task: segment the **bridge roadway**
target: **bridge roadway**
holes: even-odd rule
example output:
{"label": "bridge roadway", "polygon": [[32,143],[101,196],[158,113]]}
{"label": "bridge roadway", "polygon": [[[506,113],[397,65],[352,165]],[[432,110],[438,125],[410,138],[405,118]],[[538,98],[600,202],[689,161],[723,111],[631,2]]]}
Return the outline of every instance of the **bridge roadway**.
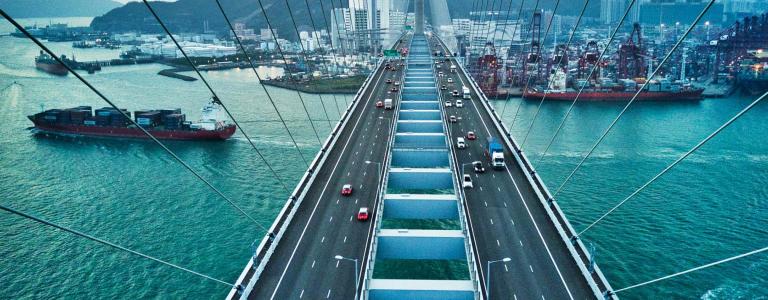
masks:
{"label": "bridge roadway", "polygon": [[[404,69],[398,66],[398,71],[385,70],[382,64],[374,74],[374,78],[367,90],[363,91],[362,100],[350,115],[349,123],[342,130],[339,138],[317,175],[317,180],[313,183],[256,284],[248,295],[247,299],[354,299],[355,287],[353,280],[355,273],[353,261],[335,260],[334,255],[363,259],[366,252],[367,242],[372,231],[373,220],[359,222],[355,217],[360,207],[371,208],[371,216],[375,216],[374,209],[380,179],[381,165],[366,162],[381,162],[387,153],[386,148],[392,126],[393,111],[375,107],[375,102],[388,98],[398,99],[397,95],[388,90],[394,85],[384,83],[388,79],[400,82]],[[344,184],[353,184],[352,196],[342,196],[340,192]]]}
{"label": "bridge roadway", "polygon": [[[484,152],[487,137],[491,136],[500,141],[502,134],[497,130],[489,113],[481,104],[478,95],[473,92],[471,100],[463,99],[464,107],[446,107],[446,113],[461,119],[449,125],[449,135],[455,145],[457,137],[466,137],[467,132],[472,131],[478,136],[475,141],[467,140],[467,149],[454,149],[456,169],[472,176],[474,188],[464,190],[470,225],[476,248],[477,261],[482,263],[482,282],[486,282],[488,272],[486,262],[507,257],[511,258],[510,262],[499,262],[491,266],[491,299],[595,299],[594,294],[589,285],[536,195],[534,189],[513,157],[510,149],[505,146],[505,167],[502,171],[492,169]],[[444,100],[454,102],[462,97],[452,97],[451,91],[455,89],[461,92],[462,86],[470,86],[467,76],[460,69],[455,73],[450,73],[450,63],[442,63],[438,70],[446,74],[438,81],[446,86],[448,90],[441,90]],[[486,173],[475,173],[471,165],[472,161],[483,161]],[[432,38],[429,44],[436,50],[446,51]],[[447,83],[448,78],[452,78],[453,83]]]}

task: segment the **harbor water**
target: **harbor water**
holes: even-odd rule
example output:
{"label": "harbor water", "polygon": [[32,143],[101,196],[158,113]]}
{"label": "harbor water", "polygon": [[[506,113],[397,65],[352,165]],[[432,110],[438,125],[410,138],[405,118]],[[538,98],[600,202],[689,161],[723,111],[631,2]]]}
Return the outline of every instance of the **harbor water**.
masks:
{"label": "harbor water", "polygon": [[[140,141],[35,136],[26,117],[45,108],[106,105],[72,76],[57,77],[35,70],[33,61],[38,49],[28,40],[5,36],[0,37],[0,62],[0,203],[229,282],[235,281],[250,257],[252,242],[262,239],[265,231],[231,207],[153,143]],[[764,137],[768,132],[768,106],[762,103],[693,155],[584,235],[584,241],[595,245],[597,262],[614,288],[620,288],[768,245],[768,145]],[[222,299],[230,288],[0,211],[0,299]],[[634,104],[558,196],[558,201],[577,231],[585,227],[752,101],[754,97],[738,96],[692,102],[639,102]],[[240,133],[226,142],[168,142],[169,147],[267,228],[288,196]],[[579,102],[546,157],[539,159],[570,103],[546,101],[523,148],[553,193],[625,103]],[[292,187],[306,168],[251,69],[204,72],[218,94],[283,179]],[[156,75],[166,66],[152,65],[110,67],[85,77],[119,106],[131,110],[153,108],[181,108],[192,120],[199,116],[199,108],[210,98],[202,81],[188,82]],[[767,299],[768,292],[768,256],[763,254],[618,294],[625,299]],[[302,95],[313,122],[309,123],[296,92],[267,87],[307,160],[311,160],[330,130],[352,96],[340,95]],[[539,101],[512,99],[493,102],[520,143],[524,140]],[[107,59],[117,57],[119,50],[75,49],[77,59]],[[71,43],[50,43],[57,53],[72,54]],[[276,76],[280,69],[259,69],[265,75]],[[0,32],[12,31],[7,23],[1,24]]]}

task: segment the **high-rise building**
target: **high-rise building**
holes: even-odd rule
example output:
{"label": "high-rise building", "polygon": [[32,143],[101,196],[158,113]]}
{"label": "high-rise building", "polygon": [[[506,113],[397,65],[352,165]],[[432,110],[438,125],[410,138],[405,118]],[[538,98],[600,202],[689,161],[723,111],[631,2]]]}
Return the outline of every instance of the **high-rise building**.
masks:
{"label": "high-rise building", "polygon": [[626,10],[626,6],[627,4],[625,0],[601,0],[600,20],[604,24],[613,24],[619,21],[623,15]]}

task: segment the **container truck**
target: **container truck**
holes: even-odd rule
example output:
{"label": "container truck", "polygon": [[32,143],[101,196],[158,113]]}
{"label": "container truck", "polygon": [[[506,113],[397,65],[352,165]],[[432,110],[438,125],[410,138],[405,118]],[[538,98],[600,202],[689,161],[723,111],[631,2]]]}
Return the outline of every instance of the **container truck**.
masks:
{"label": "container truck", "polygon": [[496,139],[492,137],[487,137],[487,146],[485,150],[485,155],[489,158],[491,166],[495,169],[503,169],[505,165],[504,160],[503,147]]}

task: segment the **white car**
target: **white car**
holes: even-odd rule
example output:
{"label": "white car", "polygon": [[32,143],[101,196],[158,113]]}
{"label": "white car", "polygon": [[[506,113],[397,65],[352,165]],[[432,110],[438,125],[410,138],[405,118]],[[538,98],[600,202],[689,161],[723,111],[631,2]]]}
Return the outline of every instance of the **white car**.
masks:
{"label": "white car", "polygon": [[463,174],[462,187],[466,189],[469,188],[473,188],[473,184],[471,178],[471,176],[467,174],[465,174],[464,176]]}
{"label": "white car", "polygon": [[456,145],[458,149],[462,149],[466,148],[466,143],[464,138],[463,137],[459,137],[458,136]]}
{"label": "white car", "polygon": [[460,100],[456,100],[456,107],[458,108],[462,108],[463,106],[463,101],[459,99]]}
{"label": "white car", "polygon": [[445,107],[452,107],[452,102],[450,101],[446,101],[445,103]]}
{"label": "white car", "polygon": [[456,123],[458,120],[456,116],[451,115],[449,118],[449,121],[452,123]]}
{"label": "white car", "polygon": [[453,79],[449,77],[447,80],[448,83],[453,83]]}

